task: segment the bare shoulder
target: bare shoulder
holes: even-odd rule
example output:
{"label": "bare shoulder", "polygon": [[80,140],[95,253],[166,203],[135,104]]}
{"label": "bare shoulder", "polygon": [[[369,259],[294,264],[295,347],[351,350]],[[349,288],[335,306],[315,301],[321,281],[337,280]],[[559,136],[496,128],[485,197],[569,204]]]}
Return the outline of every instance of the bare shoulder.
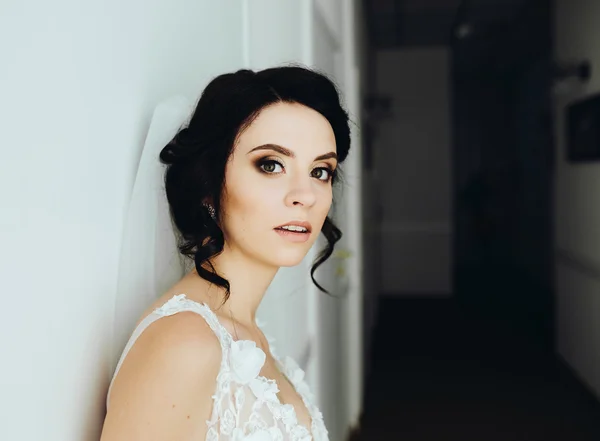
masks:
{"label": "bare shoulder", "polygon": [[101,441],[109,441],[126,439],[135,441],[204,439],[206,431],[206,420],[210,418],[213,395],[222,358],[221,346],[216,336],[202,317],[193,312],[180,312],[171,316],[160,318],[143,331],[127,355],[115,380],[111,391],[110,404],[104,425]]}

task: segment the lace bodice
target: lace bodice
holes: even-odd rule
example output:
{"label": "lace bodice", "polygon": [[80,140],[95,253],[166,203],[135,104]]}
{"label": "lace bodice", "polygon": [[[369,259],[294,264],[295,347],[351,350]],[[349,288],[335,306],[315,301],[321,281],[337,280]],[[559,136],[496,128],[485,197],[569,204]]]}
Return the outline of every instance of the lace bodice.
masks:
{"label": "lace bodice", "polygon": [[[114,380],[128,351],[144,329],[157,319],[184,311],[195,312],[204,318],[219,340],[222,348],[222,359],[220,369],[217,377],[211,418],[207,422],[207,430],[206,441],[328,441],[328,435],[321,413],[314,404],[314,398],[304,380],[304,372],[289,356],[280,361],[270,344],[271,354],[277,363],[278,367],[294,387],[309,412],[312,422],[310,430],[299,423],[293,405],[281,403],[277,395],[279,391],[276,381],[259,375],[267,357],[254,341],[246,340],[235,340],[218,319],[215,313],[205,304],[201,304],[186,298],[185,293],[173,297],[162,306],[156,309],[140,323],[132,335],[118,363],[113,379]],[[112,381],[108,393],[112,387]]]}

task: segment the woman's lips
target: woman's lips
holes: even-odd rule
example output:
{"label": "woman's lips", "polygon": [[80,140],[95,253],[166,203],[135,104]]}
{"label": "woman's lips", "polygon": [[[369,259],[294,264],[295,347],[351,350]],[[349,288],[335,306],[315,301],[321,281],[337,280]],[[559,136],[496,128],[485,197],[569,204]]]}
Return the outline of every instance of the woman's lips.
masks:
{"label": "woman's lips", "polygon": [[288,241],[296,243],[302,243],[308,241],[311,235],[310,231],[303,232],[293,231],[287,230],[280,227],[274,229],[279,236]]}
{"label": "woman's lips", "polygon": [[312,230],[312,226],[310,222],[298,220],[293,220],[285,224],[279,225],[277,228],[289,227],[290,229],[294,230],[299,228],[307,230],[310,233]]}

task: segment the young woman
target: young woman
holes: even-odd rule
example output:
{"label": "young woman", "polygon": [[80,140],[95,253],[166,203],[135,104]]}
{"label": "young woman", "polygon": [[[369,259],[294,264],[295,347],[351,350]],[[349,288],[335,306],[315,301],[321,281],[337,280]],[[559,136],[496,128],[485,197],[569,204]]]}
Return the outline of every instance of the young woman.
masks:
{"label": "young woman", "polygon": [[328,217],[338,166],[347,157],[350,146],[348,119],[332,82],[321,74],[299,67],[279,67],[256,72],[245,70],[217,77],[205,89],[187,128],[183,128],[160,153],[160,160],[166,165],[165,186],[173,222],[179,234],[180,253],[193,259],[195,267],[151,306],[141,318],[121,357],[108,393],[106,414],[101,441],[292,441],[327,440],[327,431],[299,367],[290,359],[281,360],[274,356],[266,338],[255,322],[255,312],[279,267],[298,265],[322,232],[329,243],[314,265],[313,270],[329,256],[341,234]]}

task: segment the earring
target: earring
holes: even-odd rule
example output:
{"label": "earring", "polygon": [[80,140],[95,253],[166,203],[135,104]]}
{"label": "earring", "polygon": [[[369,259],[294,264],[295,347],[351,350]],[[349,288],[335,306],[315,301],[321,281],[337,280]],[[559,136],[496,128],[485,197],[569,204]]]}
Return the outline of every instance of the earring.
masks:
{"label": "earring", "polygon": [[216,221],[216,213],[214,207],[210,204],[204,204],[204,205],[208,211],[211,218],[215,221]]}

